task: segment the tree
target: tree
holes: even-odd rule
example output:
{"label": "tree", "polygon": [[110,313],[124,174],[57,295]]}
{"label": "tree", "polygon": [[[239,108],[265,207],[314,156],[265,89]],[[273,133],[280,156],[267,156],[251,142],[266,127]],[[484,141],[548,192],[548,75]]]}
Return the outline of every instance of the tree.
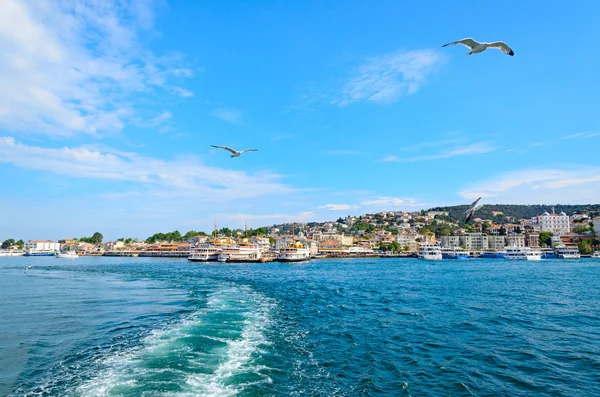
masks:
{"label": "tree", "polygon": [[102,243],[103,237],[102,233],[96,232],[92,235],[91,239],[91,243],[94,244],[98,244]]}
{"label": "tree", "polygon": [[123,238],[119,238],[115,241],[119,241],[124,242],[125,240],[125,238],[121,237]]}
{"label": "tree", "polygon": [[574,227],[572,231],[577,234],[580,234],[588,232],[590,229],[589,227],[582,225],[578,225]]}
{"label": "tree", "polygon": [[2,243],[2,249],[6,249],[15,244],[15,240],[11,238],[6,240]]}
{"label": "tree", "polygon": [[506,229],[502,226],[501,226],[499,231],[499,235],[502,236],[506,236],[507,234],[507,233]]}
{"label": "tree", "polygon": [[16,242],[16,243],[19,249],[22,249],[23,248],[25,244],[23,240],[21,239]]}
{"label": "tree", "polygon": [[390,250],[393,252],[399,252],[401,251],[401,247],[399,243],[395,241],[393,241],[389,246]]}
{"label": "tree", "polygon": [[517,226],[515,230],[516,235],[517,234],[521,234],[522,232],[521,228],[519,227],[521,226]]}
{"label": "tree", "polygon": [[225,227],[219,230],[219,234],[227,236],[231,235],[232,232],[230,228]]}
{"label": "tree", "polygon": [[588,255],[592,253],[593,252],[593,248],[590,241],[582,241],[578,243],[578,248],[581,254]]}
{"label": "tree", "polygon": [[132,238],[128,238],[124,240],[124,244],[127,245],[132,244],[130,243],[134,240]]}
{"label": "tree", "polygon": [[539,235],[539,240],[540,246],[545,247],[550,247],[552,243],[552,238],[553,234],[550,232],[540,232]]}

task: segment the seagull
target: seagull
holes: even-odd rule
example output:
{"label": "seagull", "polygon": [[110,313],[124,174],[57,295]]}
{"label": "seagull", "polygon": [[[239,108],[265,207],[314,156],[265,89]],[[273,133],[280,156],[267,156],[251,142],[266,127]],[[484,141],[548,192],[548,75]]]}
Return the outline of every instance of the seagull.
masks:
{"label": "seagull", "polygon": [[30,267],[34,266],[32,265],[28,266],[27,266],[24,271],[24,273],[26,273]]}
{"label": "seagull", "polygon": [[497,48],[507,55],[514,56],[513,50],[505,43],[501,41],[488,43],[480,43],[476,41],[471,38],[467,38],[443,45],[442,47],[450,46],[458,44],[464,45],[472,50],[466,55],[471,55],[477,53],[485,51],[488,47],[493,48]]}
{"label": "seagull", "polygon": [[241,151],[237,151],[229,147],[223,146],[210,145],[213,147],[223,149],[228,151],[232,153],[231,158],[239,157],[242,153],[247,152],[257,151],[257,149],[246,149]]}
{"label": "seagull", "polygon": [[478,206],[479,200],[480,202],[481,198],[480,196],[478,199],[471,204],[470,208],[466,211],[464,212],[467,214],[466,218],[465,223],[468,223],[471,218],[475,212],[477,210],[483,206],[483,205]]}

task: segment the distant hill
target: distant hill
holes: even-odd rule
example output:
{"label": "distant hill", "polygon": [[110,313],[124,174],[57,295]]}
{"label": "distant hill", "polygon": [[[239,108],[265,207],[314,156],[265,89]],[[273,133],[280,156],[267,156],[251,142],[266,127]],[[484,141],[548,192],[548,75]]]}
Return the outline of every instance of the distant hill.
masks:
{"label": "distant hill", "polygon": [[[512,218],[516,221],[522,218],[531,218],[541,214],[546,211],[551,213],[553,206],[556,213],[564,212],[569,216],[574,214],[587,213],[591,216],[596,216],[600,215],[600,204],[570,205],[517,205],[495,204],[484,204],[484,206],[476,212],[475,217],[491,220],[500,224],[511,222],[506,217]],[[464,220],[465,212],[469,207],[469,205],[462,205],[458,206],[436,207],[428,211],[447,211],[450,217],[458,221]],[[503,213],[494,215],[495,211]]]}

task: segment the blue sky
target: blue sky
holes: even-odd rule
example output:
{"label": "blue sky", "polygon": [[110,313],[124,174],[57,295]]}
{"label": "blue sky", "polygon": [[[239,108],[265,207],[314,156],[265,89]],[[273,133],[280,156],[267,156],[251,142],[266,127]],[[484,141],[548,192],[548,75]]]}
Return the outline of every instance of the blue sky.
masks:
{"label": "blue sky", "polygon": [[[469,202],[481,194],[487,203],[597,203],[600,196],[600,127],[598,105],[600,58],[589,42],[600,33],[596,18],[600,5],[593,1],[579,2],[576,8],[561,2],[424,2],[362,1],[298,2],[138,1],[113,3],[98,0],[53,2],[6,0],[0,8],[0,125],[0,204],[2,208],[0,238],[57,238],[88,235],[99,229],[109,239],[125,236],[144,238],[158,231],[199,229],[210,230],[215,218],[222,227],[252,227],[279,222],[336,219],[341,216],[386,210],[411,210]],[[440,48],[443,44],[466,37],[482,41],[505,40],[516,52],[513,58],[493,49],[469,57],[464,46]],[[211,148],[211,144],[260,149],[232,160],[227,153]]]}

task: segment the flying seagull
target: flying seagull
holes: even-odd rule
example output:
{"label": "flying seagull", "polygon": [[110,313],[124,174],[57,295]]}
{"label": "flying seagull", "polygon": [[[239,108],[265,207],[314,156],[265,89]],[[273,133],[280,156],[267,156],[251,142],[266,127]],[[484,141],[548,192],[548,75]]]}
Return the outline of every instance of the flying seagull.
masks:
{"label": "flying seagull", "polygon": [[223,149],[228,151],[232,153],[231,158],[239,157],[242,153],[247,152],[257,151],[257,149],[246,149],[241,151],[237,151],[229,147],[223,146],[210,145],[213,147]]}
{"label": "flying seagull", "polygon": [[483,52],[488,48],[497,48],[507,55],[514,56],[513,50],[505,43],[501,41],[488,43],[480,43],[476,41],[471,38],[467,38],[443,45],[442,47],[450,46],[458,44],[464,45],[472,50],[466,55],[471,55],[477,53]]}
{"label": "flying seagull", "polygon": [[25,268],[24,273],[26,273],[31,266],[32,268],[32,265],[28,266]]}
{"label": "flying seagull", "polygon": [[481,197],[478,198],[478,199],[471,204],[470,208],[466,211],[464,212],[467,214],[466,218],[465,223],[468,223],[471,218],[475,212],[477,210],[483,206],[484,205],[478,206],[478,204],[481,199]]}

